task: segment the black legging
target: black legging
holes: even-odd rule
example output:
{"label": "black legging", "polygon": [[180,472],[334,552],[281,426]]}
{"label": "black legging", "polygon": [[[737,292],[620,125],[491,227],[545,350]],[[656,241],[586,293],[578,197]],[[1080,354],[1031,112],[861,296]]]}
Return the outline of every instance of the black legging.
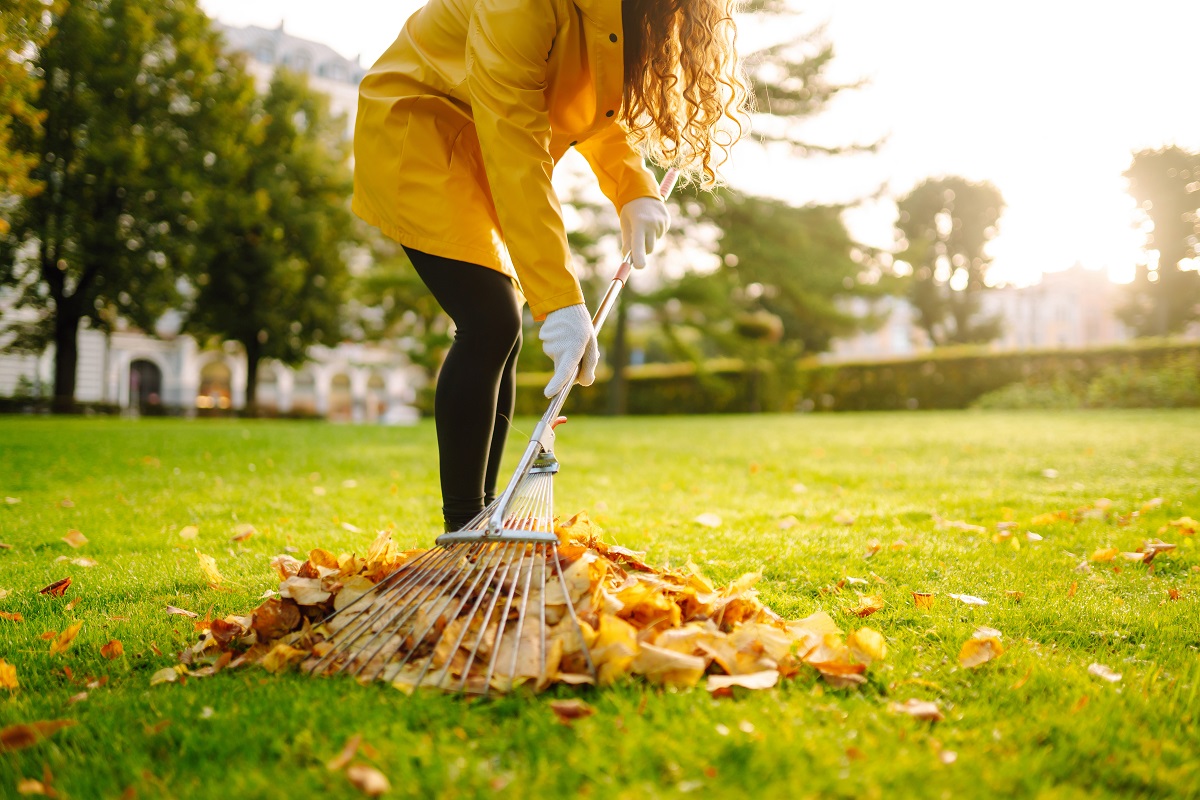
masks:
{"label": "black legging", "polygon": [[438,375],[435,398],[435,414],[445,530],[460,530],[494,498],[500,463],[515,401],[515,376],[517,359],[522,343],[522,303],[511,280],[496,270],[404,248],[422,280],[456,326],[455,338]]}

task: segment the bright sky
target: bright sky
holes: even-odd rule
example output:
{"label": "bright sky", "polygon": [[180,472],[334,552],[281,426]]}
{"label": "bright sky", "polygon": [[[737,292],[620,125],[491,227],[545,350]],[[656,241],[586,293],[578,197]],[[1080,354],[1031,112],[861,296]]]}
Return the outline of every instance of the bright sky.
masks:
{"label": "bright sky", "polygon": [[[741,145],[727,176],[733,185],[796,202],[852,202],[885,187],[884,199],[847,210],[845,219],[853,235],[866,244],[889,248],[893,240],[895,201],[927,176],[954,175],[996,183],[1008,204],[994,246],[993,282],[1031,283],[1043,271],[1062,270],[1077,262],[1127,281],[1140,257],[1143,238],[1134,228],[1136,216],[1122,177],[1134,150],[1171,144],[1200,150],[1200,108],[1194,89],[1200,74],[1190,36],[1200,28],[1200,3],[1193,0],[1142,0],[1136,4],[1074,0],[1013,0],[1000,4],[946,0],[795,0],[798,33],[824,20],[836,51],[830,74],[837,80],[869,79],[869,87],[841,95],[823,115],[805,126],[810,139],[833,145],[887,138],[881,152],[869,155],[802,160]],[[388,46],[418,2],[414,0],[342,0],[333,7],[324,0],[200,0],[210,14],[229,24],[275,26],[283,19],[290,34],[326,43],[368,65]]]}

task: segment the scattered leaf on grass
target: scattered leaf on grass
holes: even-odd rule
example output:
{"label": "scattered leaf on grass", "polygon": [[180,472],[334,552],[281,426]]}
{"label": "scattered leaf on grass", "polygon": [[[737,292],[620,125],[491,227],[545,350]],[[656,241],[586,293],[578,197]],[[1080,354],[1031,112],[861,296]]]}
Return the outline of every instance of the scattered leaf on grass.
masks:
{"label": "scattered leaf on grass", "polygon": [[346,771],[347,778],[358,790],[371,797],[377,797],[389,791],[391,787],[386,777],[378,770],[365,764],[352,764]]}
{"label": "scattered leaf on grass", "polygon": [[68,699],[68,705],[73,705],[77,703],[82,702],[86,700],[88,696],[88,691],[84,691],[71,696]]}
{"label": "scattered leaf on grass", "polygon": [[963,594],[956,594],[952,593],[947,595],[967,605],[980,606],[984,606],[988,605],[988,601],[984,599],[975,596]]}
{"label": "scattered leaf on grass", "polygon": [[1015,690],[1019,689],[1025,685],[1033,674],[1033,667],[1030,667],[1024,675],[1011,686],[1011,690]]}
{"label": "scattered leaf on grass", "polygon": [[706,689],[712,694],[735,686],[755,690],[773,688],[778,682],[780,675],[777,669],[770,669],[747,674],[729,675],[722,675],[712,674],[707,677]]}
{"label": "scattered leaf on grass", "polygon": [[18,504],[22,501],[20,498],[12,497],[5,497],[6,504],[13,505]]}
{"label": "scattered leaf on grass", "polygon": [[308,651],[290,646],[280,642],[259,662],[262,667],[272,673],[278,673],[283,671],[291,664],[301,660],[308,655]]}
{"label": "scattered leaf on grass", "polygon": [[1115,672],[1107,666],[1097,663],[1091,663],[1088,668],[1088,674],[1106,681],[1115,683],[1121,681],[1122,674]]}
{"label": "scattered leaf on grass", "polygon": [[884,601],[881,595],[864,595],[859,593],[859,602],[857,606],[846,609],[847,613],[853,614],[861,618],[868,616],[880,610],[884,607]]}
{"label": "scattered leaf on grass", "polygon": [[89,568],[98,566],[98,562],[90,558],[84,557],[71,559],[71,564],[82,567]]}
{"label": "scattered leaf on grass", "polygon": [[10,544],[2,542],[0,542],[0,549],[8,550],[13,548],[14,547]]}
{"label": "scattered leaf on grass", "polygon": [[550,701],[549,705],[560,723],[570,726],[573,720],[588,717],[595,713],[595,708],[580,699]]}
{"label": "scattered leaf on grass", "polygon": [[166,605],[166,613],[172,615],[178,615],[193,618],[198,618],[198,614],[194,612],[170,605]]}
{"label": "scattered leaf on grass", "polygon": [[54,720],[12,725],[0,730],[0,752],[9,752],[28,748],[51,736],[59,730],[77,724],[75,720]]}
{"label": "scattered leaf on grass", "polygon": [[23,615],[18,612],[6,612],[0,611],[0,619],[2,619],[14,622],[23,622]]}
{"label": "scattered leaf on grass", "polygon": [[253,525],[247,524],[240,524],[234,528],[234,533],[231,537],[231,541],[241,542],[247,540],[257,533],[256,529]]}
{"label": "scattered leaf on grass", "polygon": [[944,721],[944,716],[935,701],[924,701],[913,698],[901,703],[893,702],[889,703],[889,710],[893,713],[908,715],[916,719],[934,722]]}
{"label": "scattered leaf on grass", "polygon": [[221,585],[223,578],[218,570],[216,562],[214,558],[205,554],[196,551],[200,568],[210,587],[216,587]]}
{"label": "scattered leaf on grass", "polygon": [[64,611],[71,611],[78,606],[81,601],[81,597],[77,595],[70,600],[64,607]]}
{"label": "scattered leaf on grass", "polygon": [[886,656],[887,649],[884,637],[881,633],[870,628],[864,627],[853,632],[846,639],[846,644],[850,649],[851,653],[860,661],[868,665],[875,661],[882,661]]}
{"label": "scattered leaf on grass", "polygon": [[71,583],[71,578],[68,577],[57,581],[39,590],[39,593],[59,597],[64,596]]}
{"label": "scattered leaf on grass", "polygon": [[1120,552],[1118,548],[1114,547],[1095,549],[1088,560],[1095,562],[1110,562],[1116,558]]}
{"label": "scattered leaf on grass", "polygon": [[913,592],[912,595],[915,605],[918,608],[927,609],[932,608],[934,600],[934,594],[930,593]]}
{"label": "scattered leaf on grass", "polygon": [[61,539],[73,548],[79,548],[88,543],[88,540],[82,532],[73,529],[68,531],[68,534]]}
{"label": "scattered leaf on grass", "polygon": [[844,510],[841,511],[833,517],[833,522],[840,525],[849,526],[854,525],[857,519],[857,514]]}
{"label": "scattered leaf on grass", "polygon": [[197,538],[199,531],[198,527],[194,525],[187,525],[180,529],[178,535],[182,538],[188,540],[193,540]]}
{"label": "scattered leaf on grass", "polygon": [[1080,712],[1088,705],[1089,699],[1088,695],[1082,695],[1076,703],[1072,707],[1070,711],[1073,714]]}
{"label": "scattered leaf on grass", "polygon": [[693,521],[697,524],[707,527],[714,528],[718,527],[722,524],[722,520],[720,516],[714,513],[706,512],[695,517]]}
{"label": "scattered leaf on grass", "polygon": [[1200,522],[1188,516],[1185,516],[1178,519],[1167,522],[1169,526],[1179,528],[1179,533],[1186,536],[1191,536],[1200,532]]}
{"label": "scattered leaf on grass", "polygon": [[12,591],[6,589],[0,588],[0,600],[6,598]]}
{"label": "scattered leaf on grass", "polygon": [[1072,598],[1076,595],[1078,585],[1077,581],[1072,581],[1067,593],[1067,599]]}
{"label": "scattered leaf on grass", "polygon": [[153,674],[150,679],[150,685],[153,686],[165,683],[178,681],[180,674],[175,667],[164,667]]}
{"label": "scattered leaf on grass", "polygon": [[949,765],[955,763],[957,760],[957,752],[950,750],[941,750],[938,754],[938,759],[944,764]]}
{"label": "scattered leaf on grass", "polygon": [[800,524],[800,521],[793,515],[789,515],[780,519],[777,524],[777,527],[782,530],[788,530]]}
{"label": "scattered leaf on grass", "polygon": [[339,771],[345,767],[354,757],[357,753],[362,740],[361,734],[355,734],[348,738],[339,754],[333,759],[327,762],[326,766],[329,771]]}
{"label": "scattered leaf on grass", "polygon": [[0,688],[8,689],[13,692],[20,687],[17,678],[15,665],[7,663],[4,659],[0,659]]}
{"label": "scattered leaf on grass", "polygon": [[999,656],[1004,652],[1000,639],[1001,635],[999,631],[986,627],[980,627],[974,633],[970,639],[965,642],[959,654],[959,661],[962,666],[968,668],[974,668]]}
{"label": "scattered leaf on grass", "polygon": [[1005,593],[1006,596],[1018,602],[1024,598],[1025,593],[1021,591],[1011,590],[1006,590]]}
{"label": "scattered leaf on grass", "polygon": [[100,651],[103,656],[111,660],[122,656],[124,652],[123,643],[119,640],[113,639],[102,645]]}
{"label": "scattered leaf on grass", "polygon": [[30,778],[21,778],[17,784],[17,794],[26,796],[40,795],[50,797],[56,796],[53,789],[42,781]]}
{"label": "scattered leaf on grass", "polygon": [[69,648],[82,627],[83,622],[76,622],[60,633],[50,645],[50,655],[53,656],[63,653]]}
{"label": "scattered leaf on grass", "polygon": [[1144,563],[1151,563],[1156,556],[1161,552],[1168,552],[1176,549],[1176,545],[1172,543],[1167,543],[1157,539],[1151,539],[1145,541],[1139,549]]}

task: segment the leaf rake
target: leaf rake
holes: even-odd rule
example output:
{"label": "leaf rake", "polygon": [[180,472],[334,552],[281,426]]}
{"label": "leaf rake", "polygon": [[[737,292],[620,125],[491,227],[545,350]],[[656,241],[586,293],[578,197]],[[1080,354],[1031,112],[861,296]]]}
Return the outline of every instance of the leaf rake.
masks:
{"label": "leaf rake", "polygon": [[[514,474],[503,493],[461,530],[438,536],[435,547],[409,560],[362,595],[322,621],[328,637],[313,649],[318,658],[305,665],[312,674],[351,674],[364,681],[383,679],[411,692],[420,686],[487,695],[492,689],[502,693],[531,681],[540,689],[563,671],[596,679],[596,672],[575,607],[589,587],[585,576],[561,564],[554,527],[552,479],[560,467],[553,453],[556,425],[565,420],[559,415],[578,374],[578,364],[537,424]],[[632,265],[627,254],[592,319],[598,334],[629,276]],[[664,199],[670,194],[679,175],[671,168],[658,187]]]}

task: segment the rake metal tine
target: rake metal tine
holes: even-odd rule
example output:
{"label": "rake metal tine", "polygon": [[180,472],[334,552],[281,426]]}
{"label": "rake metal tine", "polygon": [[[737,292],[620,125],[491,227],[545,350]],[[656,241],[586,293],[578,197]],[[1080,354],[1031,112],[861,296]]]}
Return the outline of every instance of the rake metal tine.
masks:
{"label": "rake metal tine", "polygon": [[[476,572],[477,576],[474,583],[464,594],[459,606],[449,618],[451,622],[459,617],[463,608],[474,594],[476,599],[474,605],[469,613],[468,618],[472,617],[482,602],[486,593],[486,588],[491,582],[496,572],[504,561],[503,553],[512,545],[505,545],[494,548],[488,556],[488,560]],[[466,634],[469,622],[462,627],[445,663],[433,685],[440,685],[448,671],[454,655]],[[433,643],[431,652],[415,682],[415,686],[420,686],[433,663],[437,648],[445,634],[445,628]],[[494,558],[495,564],[491,568],[491,572],[482,584],[483,588],[476,591],[484,574]],[[415,650],[415,646],[400,664],[401,668],[406,663]]]}
{"label": "rake metal tine", "polygon": [[[459,549],[459,545],[446,548],[452,555],[447,564],[440,569],[437,579],[427,583],[418,597],[407,604],[407,612],[399,622],[393,621],[372,636],[360,650],[362,654],[385,633],[402,630],[404,623],[418,611],[422,603],[426,602],[436,589],[441,585],[442,589],[441,597],[446,594],[445,586],[454,580],[452,570],[462,553],[452,552]],[[370,661],[380,652],[386,642],[386,638],[370,654],[361,658],[358,668],[349,674],[359,675]],[[450,591],[455,592],[470,572],[464,572],[458,583]],[[376,618],[391,609],[384,607],[375,613]]]}
{"label": "rake metal tine", "polygon": [[[469,655],[464,669],[462,678],[459,684],[458,691],[462,691],[465,687],[469,677],[469,671],[478,653],[478,649],[486,633],[488,625],[497,603],[502,593],[500,589],[511,567],[511,560],[504,561],[505,571],[494,584],[490,601],[482,619],[480,630],[476,637],[475,641],[469,651]],[[499,647],[499,639],[493,645],[494,650]],[[490,579],[489,586],[493,583]]]}
{"label": "rake metal tine", "polygon": [[[470,589],[464,594],[457,610],[448,620],[447,624],[455,618],[468,599],[486,568],[486,561],[484,567],[480,567],[475,561],[471,566],[461,572],[461,576],[455,586],[448,592],[444,591],[434,599],[427,601],[432,605],[441,604],[429,614],[429,620],[419,634],[413,637],[413,644],[399,664],[401,668],[406,664],[424,642],[425,638],[436,624],[438,619],[453,601],[455,596],[474,573],[475,580]],[[496,549],[488,543],[474,546],[479,548],[476,555],[482,554],[484,550],[490,548],[489,559]],[[422,670],[422,680],[425,674]],[[442,637],[439,633],[438,640]],[[417,685],[421,684],[419,679]]]}
{"label": "rake metal tine", "polygon": [[542,658],[538,683],[540,687],[547,679],[547,658],[546,596],[546,568],[550,546],[548,544],[541,556],[541,578],[540,607],[540,642]]}
{"label": "rake metal tine", "polygon": [[[447,555],[439,551],[431,550],[409,564],[403,565],[361,597],[342,609],[327,616],[321,624],[325,623],[337,616],[345,613],[365,599],[372,602],[406,591],[408,587],[420,579],[427,569],[447,560]],[[330,635],[329,640],[333,645],[330,651],[317,662],[310,670],[310,674],[315,674],[325,664],[343,653],[342,645],[356,638],[382,613],[382,609],[370,615],[364,611],[344,628]],[[398,575],[402,571],[406,573],[405,578],[397,583],[382,589],[387,581]],[[417,565],[429,554],[433,554],[437,557],[428,559],[428,563],[416,570]]]}
{"label": "rake metal tine", "polygon": [[554,565],[566,602],[566,606],[571,619],[574,624],[581,643],[581,648],[587,662],[588,668],[593,680],[597,680],[597,674],[577,616],[575,612],[574,605],[565,581],[558,556],[557,548],[554,548]]}
{"label": "rake metal tine", "polygon": [[[515,636],[515,643],[509,671],[509,678],[508,691],[512,690],[515,680],[515,673],[521,641],[521,634],[523,630],[523,625],[528,605],[528,593],[534,564],[533,560],[528,560],[529,567],[525,574],[525,582],[523,588],[523,593],[521,609],[517,618],[517,626]],[[522,568],[526,561],[526,555],[523,553],[516,580],[519,580]]]}
{"label": "rake metal tine", "polygon": [[[373,602],[388,599],[407,591],[417,584],[434,569],[443,569],[453,563],[457,555],[450,552],[431,550],[436,556],[420,569],[409,571],[404,579],[382,591],[369,595]],[[357,618],[343,629],[333,634],[329,640],[335,645],[313,668],[313,673],[320,667],[322,662],[335,657],[343,652],[344,646],[368,631],[372,623],[387,611],[387,607],[383,605],[374,612],[361,612]],[[338,613],[343,613],[355,604],[352,604]],[[337,671],[342,672],[346,665]]]}
{"label": "rake metal tine", "polygon": [[498,657],[503,636],[507,623],[508,614],[511,609],[512,601],[516,586],[516,578],[513,579],[506,598],[504,609],[498,621],[498,628],[496,640],[496,645],[493,650],[485,677],[484,686],[484,696],[490,693],[491,680]]}

